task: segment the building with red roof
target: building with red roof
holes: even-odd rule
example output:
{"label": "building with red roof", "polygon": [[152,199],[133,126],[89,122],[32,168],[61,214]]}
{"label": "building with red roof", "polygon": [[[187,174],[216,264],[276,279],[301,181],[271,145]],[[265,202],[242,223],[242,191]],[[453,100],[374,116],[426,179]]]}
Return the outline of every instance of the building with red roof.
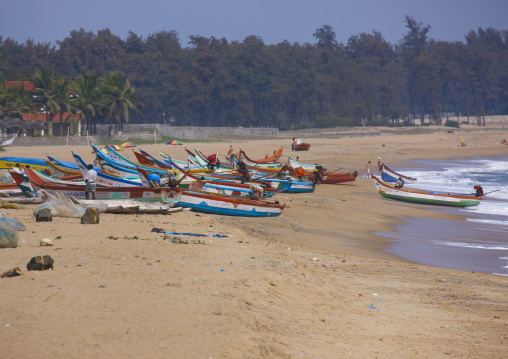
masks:
{"label": "building with red roof", "polygon": [[[68,134],[73,135],[80,135],[81,129],[81,123],[82,117],[80,111],[76,114],[66,112],[61,115],[59,113],[54,115],[49,124],[49,128],[45,130],[35,130],[43,136],[46,130],[47,134],[57,136],[64,136]],[[30,121],[35,121],[40,122],[41,125],[46,126],[46,111],[41,111],[37,113],[23,113],[23,120],[27,122]],[[6,81],[5,87],[17,86],[24,85],[27,91],[33,90],[34,92],[36,87],[34,82],[30,81]],[[68,94],[75,95],[70,89]],[[60,123],[60,116],[62,116],[62,123]]]}

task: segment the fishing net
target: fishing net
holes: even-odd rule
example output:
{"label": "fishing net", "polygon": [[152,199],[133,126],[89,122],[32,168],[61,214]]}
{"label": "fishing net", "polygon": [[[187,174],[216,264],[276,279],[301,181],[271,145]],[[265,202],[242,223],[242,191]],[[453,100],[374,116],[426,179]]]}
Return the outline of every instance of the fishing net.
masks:
{"label": "fishing net", "polygon": [[0,203],[0,208],[11,209],[25,209],[28,208],[20,204],[15,203],[11,203],[4,202]]}
{"label": "fishing net", "polygon": [[0,229],[0,248],[16,248],[18,245],[16,234],[13,234]]}
{"label": "fishing net", "polygon": [[12,176],[6,171],[2,170],[1,172],[0,170],[0,184],[10,184],[14,183]]}
{"label": "fishing net", "polygon": [[17,219],[5,218],[0,218],[0,230],[14,234],[18,231],[25,231],[26,229],[24,225],[18,220]]}
{"label": "fishing net", "polygon": [[54,199],[50,201],[42,204],[35,209],[33,213],[36,218],[38,213],[41,209],[50,209],[52,217],[61,217],[80,218],[84,215],[86,208],[80,205],[74,204],[66,200],[60,199]]}

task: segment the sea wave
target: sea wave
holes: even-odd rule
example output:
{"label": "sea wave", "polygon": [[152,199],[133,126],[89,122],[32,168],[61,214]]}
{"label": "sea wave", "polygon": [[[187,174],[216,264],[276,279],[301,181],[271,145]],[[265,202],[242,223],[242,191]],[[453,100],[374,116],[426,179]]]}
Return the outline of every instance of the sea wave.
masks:
{"label": "sea wave", "polygon": [[471,218],[467,218],[466,220],[470,222],[484,223],[489,224],[493,224],[497,225],[508,226],[508,221],[494,220],[487,219]]}
{"label": "sea wave", "polygon": [[484,243],[480,244],[476,244],[460,242],[450,242],[438,241],[434,241],[435,244],[449,246],[467,248],[475,249],[496,250],[507,250],[508,252],[508,246],[500,245],[488,245]]}

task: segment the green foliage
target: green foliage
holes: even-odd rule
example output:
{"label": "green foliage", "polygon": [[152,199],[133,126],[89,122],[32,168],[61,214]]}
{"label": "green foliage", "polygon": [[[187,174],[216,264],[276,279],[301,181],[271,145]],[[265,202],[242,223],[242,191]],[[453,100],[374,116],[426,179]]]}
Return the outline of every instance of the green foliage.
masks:
{"label": "green foliage", "polygon": [[460,125],[458,121],[448,120],[447,120],[444,125],[444,126],[449,127],[460,128]]}
{"label": "green foliage", "polygon": [[[125,123],[168,123],[172,125],[211,126],[277,127],[283,129],[323,128],[365,125],[413,126],[412,118],[427,117],[429,124],[443,124],[442,113],[449,112],[479,118],[489,115],[508,115],[508,39],[505,31],[481,28],[466,35],[464,43],[439,41],[429,38],[430,27],[408,16],[406,20],[407,33],[396,45],[389,44],[378,31],[353,35],[345,45],[337,42],[334,28],[325,24],[313,33],[316,43],[292,44],[287,41],[268,46],[258,36],[248,36],[242,42],[194,35],[189,38],[188,47],[182,48],[176,31],[159,31],[144,38],[132,32],[123,40],[106,29],[93,33],[82,29],[71,31],[68,37],[57,42],[58,48],[28,40],[22,45],[9,38],[0,42],[0,115],[25,114],[35,101],[47,110],[48,120],[61,119],[63,112],[81,111],[87,131],[94,134],[96,121],[105,121],[121,129]],[[21,88],[6,90],[2,84],[7,80],[22,80],[30,77],[36,82],[36,98]],[[66,80],[77,97],[72,99],[67,98],[65,91]]]}

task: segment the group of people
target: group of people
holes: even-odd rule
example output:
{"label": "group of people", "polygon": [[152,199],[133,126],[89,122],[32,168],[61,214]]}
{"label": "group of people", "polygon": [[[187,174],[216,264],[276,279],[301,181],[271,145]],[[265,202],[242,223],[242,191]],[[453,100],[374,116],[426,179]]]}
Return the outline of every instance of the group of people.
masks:
{"label": "group of people", "polygon": [[[366,178],[372,178],[370,167],[371,163],[371,161],[369,160],[366,165]],[[378,164],[377,162],[379,172],[381,172],[382,162],[380,157],[378,157]]]}

